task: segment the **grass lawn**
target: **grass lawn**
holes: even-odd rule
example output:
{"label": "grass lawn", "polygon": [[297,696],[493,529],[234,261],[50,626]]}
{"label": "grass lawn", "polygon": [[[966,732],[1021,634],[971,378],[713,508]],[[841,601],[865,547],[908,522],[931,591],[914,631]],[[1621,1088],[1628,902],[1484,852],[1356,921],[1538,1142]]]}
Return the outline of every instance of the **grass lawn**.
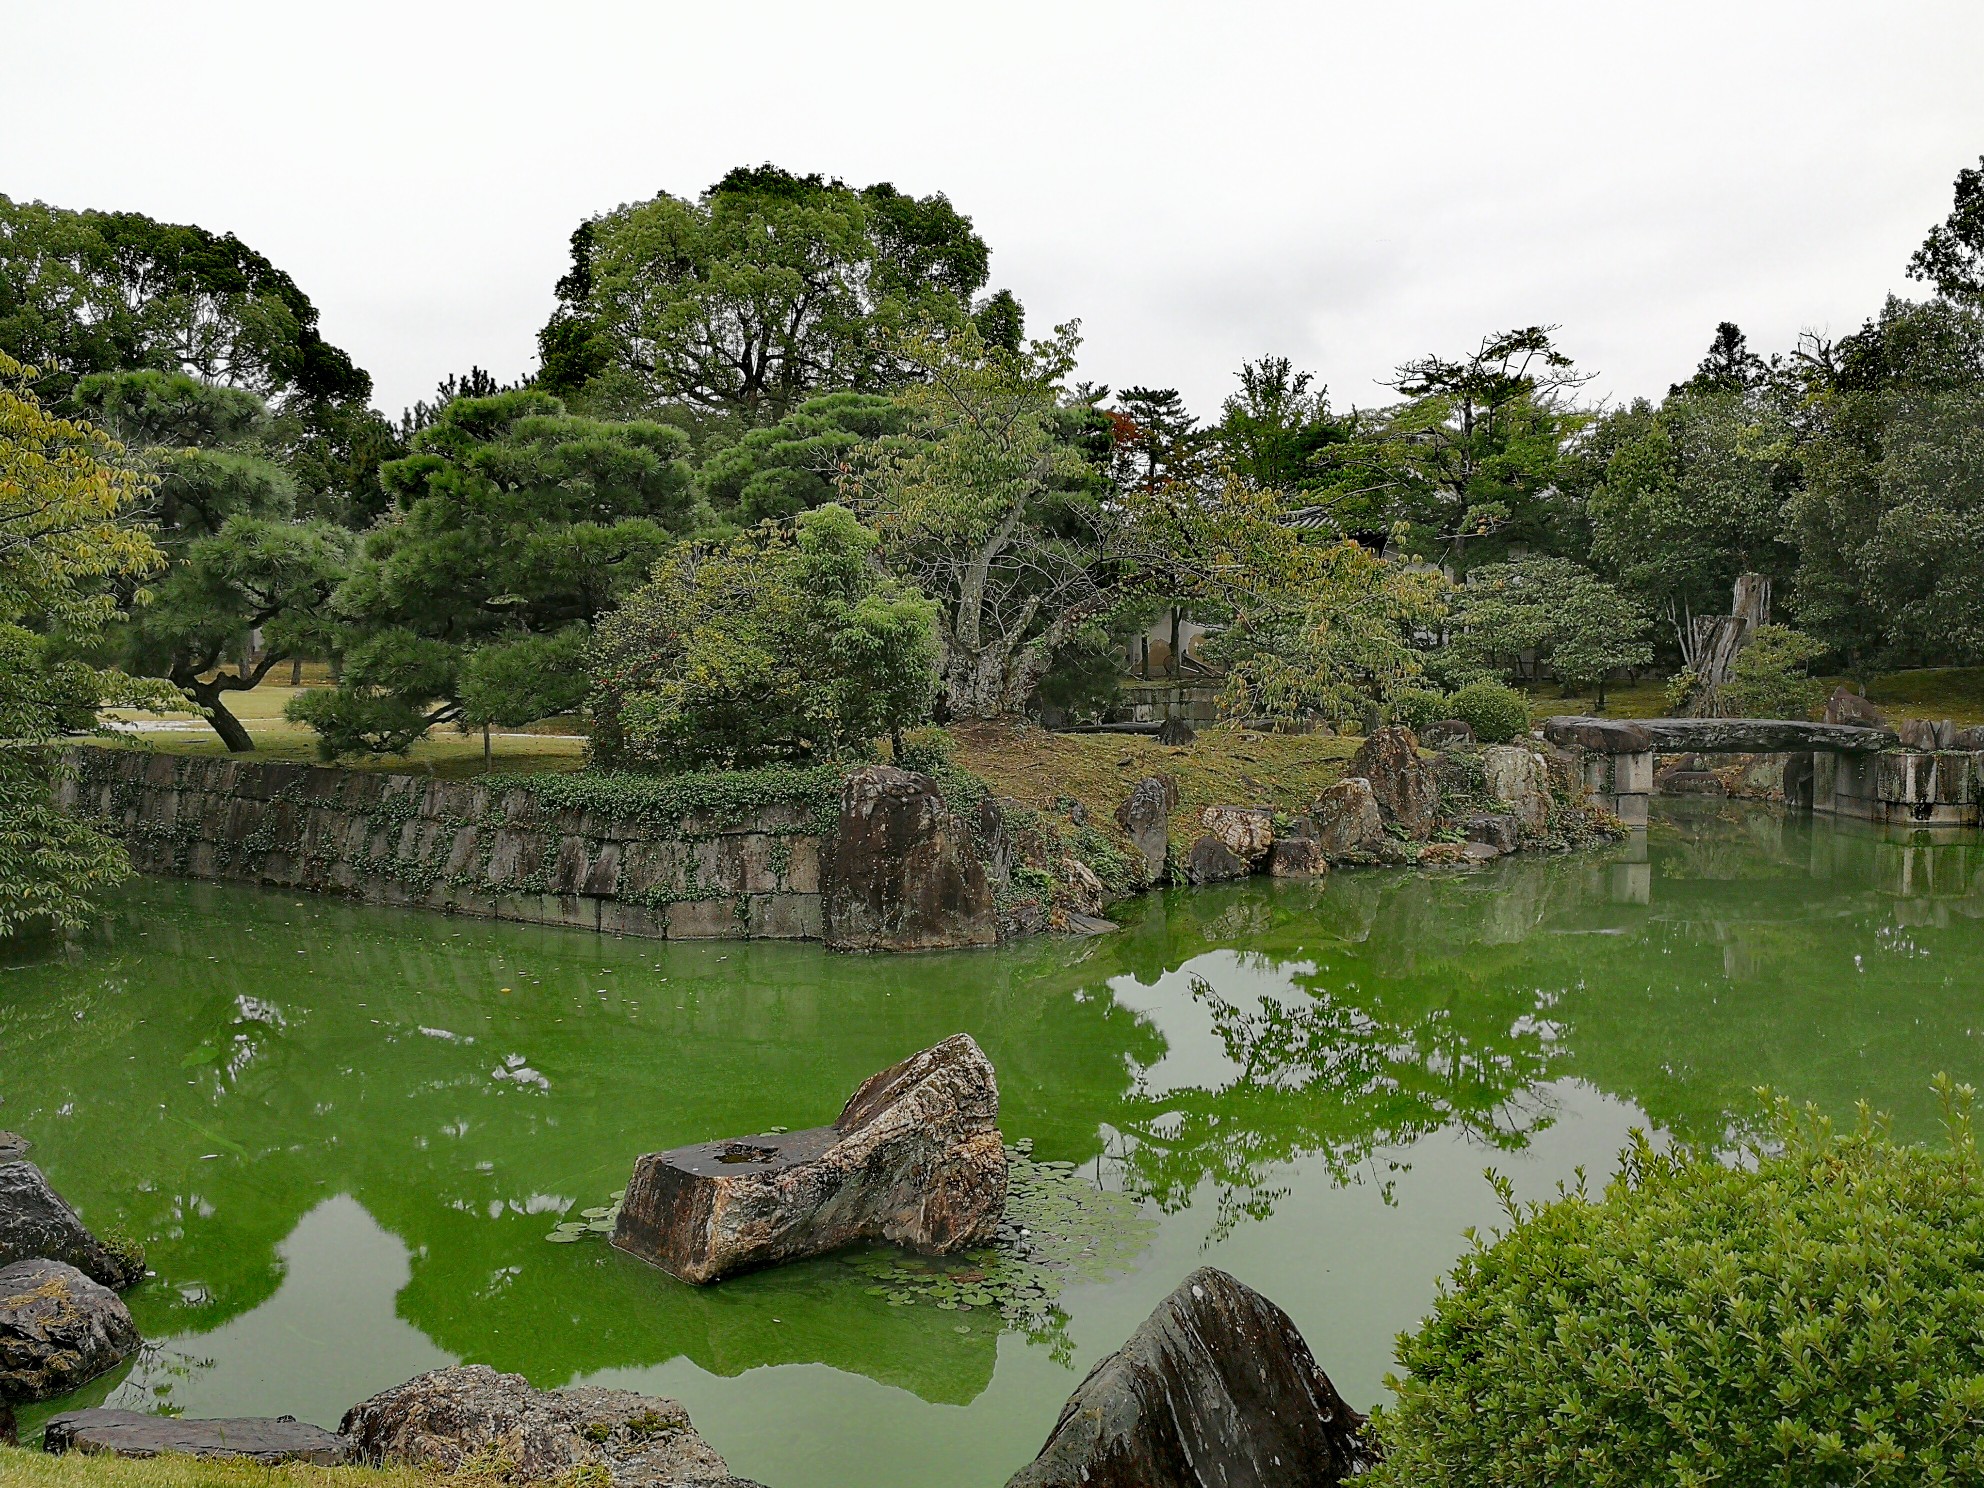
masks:
{"label": "grass lawn", "polygon": [[[1828,694],[1842,683],[1854,688],[1864,683],[1867,697],[1896,722],[1910,718],[1951,719],[1961,726],[1984,723],[1984,667],[1968,668],[1927,668],[1852,677],[1837,675],[1821,679]],[[1663,681],[1649,681],[1608,688],[1605,716],[1617,718],[1661,717],[1667,712]],[[1566,697],[1555,683],[1532,684],[1527,690],[1534,721],[1561,714],[1585,714],[1595,711],[1591,694]]]}
{"label": "grass lawn", "polygon": [[297,1465],[273,1467],[243,1462],[204,1461],[181,1455],[132,1460],[75,1453],[57,1455],[0,1447],[0,1483],[7,1488],[440,1488],[452,1479],[409,1469],[322,1468]]}
{"label": "grass lawn", "polygon": [[1080,800],[1094,823],[1107,828],[1132,785],[1146,774],[1168,775],[1178,783],[1181,798],[1172,819],[1174,836],[1190,843],[1199,833],[1199,811],[1211,804],[1269,804],[1290,814],[1305,811],[1319,791],[1342,776],[1344,764],[1362,742],[1357,738],[1268,734],[1225,728],[1202,730],[1190,746],[1168,748],[1147,735],[1054,733],[1038,727],[986,722],[951,727],[955,763],[985,779],[997,793],[1054,815],[1057,802]]}

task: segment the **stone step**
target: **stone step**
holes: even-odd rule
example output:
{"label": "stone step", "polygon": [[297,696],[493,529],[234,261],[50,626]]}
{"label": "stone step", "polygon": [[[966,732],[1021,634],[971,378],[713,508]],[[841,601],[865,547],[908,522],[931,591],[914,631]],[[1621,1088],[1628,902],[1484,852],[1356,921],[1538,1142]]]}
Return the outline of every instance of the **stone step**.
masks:
{"label": "stone step", "polygon": [[247,1459],[266,1464],[293,1462],[327,1466],[340,1465],[352,1459],[347,1438],[289,1416],[265,1418],[190,1419],[103,1408],[92,1408],[59,1414],[45,1423],[44,1450],[52,1453],[77,1452],[143,1459],[167,1452],[203,1458]]}

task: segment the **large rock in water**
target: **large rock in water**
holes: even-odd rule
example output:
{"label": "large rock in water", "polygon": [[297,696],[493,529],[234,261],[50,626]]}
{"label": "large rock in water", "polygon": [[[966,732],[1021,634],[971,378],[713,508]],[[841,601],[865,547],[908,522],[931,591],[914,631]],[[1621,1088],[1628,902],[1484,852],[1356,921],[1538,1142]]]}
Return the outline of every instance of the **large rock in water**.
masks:
{"label": "large rock in water", "polygon": [[36,1165],[25,1161],[0,1162],[0,1265],[31,1258],[61,1261],[80,1270],[99,1284],[121,1290],[144,1278],[143,1258],[107,1247],[92,1234],[72,1208],[54,1192]]}
{"label": "large rock in water", "polygon": [[1434,766],[1419,756],[1417,739],[1410,729],[1399,726],[1379,727],[1368,736],[1347,766],[1347,776],[1366,780],[1386,822],[1398,824],[1414,840],[1426,840],[1438,824],[1440,790]]}
{"label": "large rock in water", "polygon": [[56,1415],[45,1424],[43,1446],[49,1453],[79,1452],[142,1459],[165,1453],[212,1459],[246,1459],[270,1465],[291,1462],[328,1466],[343,1464],[350,1454],[346,1438],[289,1416],[275,1418],[192,1419],[94,1407]]}
{"label": "large rock in water", "polygon": [[1228,882],[1249,876],[1253,870],[1250,863],[1233,852],[1216,836],[1208,834],[1197,839],[1186,856],[1185,869],[1187,880],[1194,885]]}
{"label": "large rock in water", "polygon": [[554,1483],[589,1463],[606,1467],[615,1488],[670,1488],[691,1484],[717,1488],[753,1488],[730,1474],[722,1458],[699,1436],[682,1406],[672,1399],[589,1386],[543,1391],[532,1388],[522,1376],[477,1365],[430,1371],[351,1407],[339,1430],[350,1443],[355,1460],[368,1464],[404,1463],[414,1467],[451,1471],[480,1454],[503,1458],[510,1465],[504,1481]]}
{"label": "large rock in water", "polygon": [[1332,860],[1367,857],[1375,852],[1386,839],[1383,817],[1369,781],[1352,776],[1324,789],[1312,804],[1309,815],[1315,838],[1325,857]]}
{"label": "large rock in water", "polygon": [[998,1126],[998,1092],[993,1067],[969,1035],[959,1034],[866,1080],[830,1127],[699,1144],[641,1157],[628,1186],[611,1243],[693,1284],[829,1251],[860,1240],[887,1240],[936,1255],[989,1240],[1003,1215],[1007,1186],[1007,1159]]}
{"label": "large rock in water", "polygon": [[1200,824],[1233,855],[1251,865],[1259,865],[1267,855],[1274,841],[1272,808],[1262,806],[1215,806],[1203,808]]}
{"label": "large rock in water", "polygon": [[842,787],[838,830],[826,868],[823,906],[824,938],[832,948],[844,950],[913,950],[994,944],[998,937],[993,888],[972,847],[968,824],[949,809],[931,778],[886,766],[868,766],[851,774]]}
{"label": "large rock in water", "polygon": [[1169,843],[1169,818],[1177,803],[1177,786],[1166,777],[1148,776],[1138,782],[1116,813],[1116,818],[1144,862],[1147,880],[1152,883],[1160,881],[1166,874]]}
{"label": "large rock in water", "polygon": [[1487,748],[1482,755],[1482,770],[1488,794],[1512,816],[1525,835],[1540,835],[1547,825],[1550,806],[1549,776],[1546,762],[1530,749],[1517,745],[1495,745]]}
{"label": "large rock in water", "polygon": [[1119,1352],[1099,1362],[1069,1399],[1037,1460],[1010,1479],[1007,1488],[1305,1488],[1342,1482],[1370,1460],[1359,1435],[1365,1419],[1342,1401],[1285,1312],[1219,1269],[1201,1268],[1166,1298]]}
{"label": "large rock in water", "polygon": [[142,1339],[122,1300],[72,1265],[37,1257],[0,1268],[0,1399],[35,1401],[65,1394],[104,1373],[136,1349]]}

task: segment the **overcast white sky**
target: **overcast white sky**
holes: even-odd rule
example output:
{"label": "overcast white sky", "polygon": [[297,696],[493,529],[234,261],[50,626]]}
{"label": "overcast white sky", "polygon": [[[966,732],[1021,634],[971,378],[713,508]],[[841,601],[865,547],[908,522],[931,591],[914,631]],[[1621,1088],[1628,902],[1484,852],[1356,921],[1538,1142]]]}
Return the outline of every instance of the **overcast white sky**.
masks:
{"label": "overcast white sky", "polygon": [[1277,351],[1320,373],[1338,406],[1383,397],[1374,380],[1410,354],[1461,349],[1490,329],[1546,321],[1611,397],[1657,392],[1692,368],[1718,319],[1736,319],[1768,351],[1808,326],[1850,331],[1893,290],[1924,231],[1947,212],[1955,172],[1984,153],[1984,0],[1581,0],[1577,3],[946,3],[312,4],[0,3],[7,80],[0,110],[0,193],[71,207],[123,208],[236,233],[289,272],[320,307],[324,333],[376,376],[378,405],[395,413],[445,374],[478,363],[507,378],[530,369],[572,228],[586,215],[664,189],[690,196],[735,164],[765,162],[951,196],[993,247],[993,283],[1019,293],[1034,329],[1081,316],[1087,377],[1179,386],[1201,414],[1214,415],[1242,359]]}

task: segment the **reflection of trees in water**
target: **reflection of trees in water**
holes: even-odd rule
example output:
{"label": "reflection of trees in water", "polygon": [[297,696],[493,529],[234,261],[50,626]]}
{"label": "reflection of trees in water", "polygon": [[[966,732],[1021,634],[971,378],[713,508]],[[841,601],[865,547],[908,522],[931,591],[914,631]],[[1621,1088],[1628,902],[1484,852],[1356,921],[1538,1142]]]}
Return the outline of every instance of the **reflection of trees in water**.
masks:
{"label": "reflection of trees in water", "polygon": [[[1546,1026],[1527,1016],[1535,1005],[1525,999],[1513,1018],[1439,1005],[1387,1006],[1385,999],[1295,988],[1287,998],[1264,994],[1248,1006],[1226,996],[1201,975],[1192,977],[1192,998],[1211,1013],[1215,1034],[1235,1073],[1217,1089],[1190,1087],[1129,1097],[1116,1124],[1128,1140],[1122,1155],[1128,1181],[1170,1212],[1184,1208],[1206,1181],[1217,1187],[1216,1239],[1245,1219],[1265,1219],[1288,1190],[1265,1182],[1265,1174],[1314,1156],[1336,1184],[1364,1181],[1379,1148],[1405,1145],[1435,1131],[1452,1129],[1499,1151],[1519,1150],[1553,1119],[1548,1101],[1533,1088],[1547,1078],[1553,1053]],[[1506,1014],[1509,1000],[1494,998]]]}

